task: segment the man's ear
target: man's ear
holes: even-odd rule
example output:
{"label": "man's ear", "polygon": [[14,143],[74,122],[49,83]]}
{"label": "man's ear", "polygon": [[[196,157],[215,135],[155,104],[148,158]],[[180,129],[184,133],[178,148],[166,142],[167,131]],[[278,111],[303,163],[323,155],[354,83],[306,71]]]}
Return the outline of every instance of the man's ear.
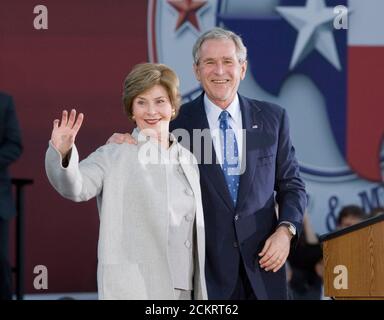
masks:
{"label": "man's ear", "polygon": [[241,80],[244,80],[246,74],[247,66],[247,60],[246,60],[242,63],[241,68],[241,70],[240,74]]}
{"label": "man's ear", "polygon": [[200,83],[200,77],[199,73],[198,66],[197,64],[193,64],[193,70],[196,78]]}

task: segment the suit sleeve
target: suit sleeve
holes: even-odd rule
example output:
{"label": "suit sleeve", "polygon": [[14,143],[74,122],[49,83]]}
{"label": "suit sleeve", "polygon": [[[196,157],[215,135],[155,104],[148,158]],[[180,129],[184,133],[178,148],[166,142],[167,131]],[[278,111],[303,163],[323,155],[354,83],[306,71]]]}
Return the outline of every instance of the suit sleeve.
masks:
{"label": "suit sleeve", "polygon": [[276,192],[276,199],[279,206],[279,222],[286,221],[293,223],[297,230],[298,234],[300,234],[302,227],[302,222],[303,216],[307,202],[307,198],[304,183],[300,177],[299,166],[295,155],[295,151],[290,138],[288,117],[284,109],[283,111],[279,131],[279,140],[277,153],[276,174],[275,188]]}
{"label": "suit sleeve", "polygon": [[0,134],[0,169],[4,169],[10,165],[13,162],[19,158],[22,152],[22,146],[20,130],[15,111],[12,98],[7,96],[5,106],[3,135]]}
{"label": "suit sleeve", "polygon": [[79,163],[79,155],[75,144],[72,149],[68,165],[67,167],[62,167],[62,159],[60,154],[50,141],[45,160],[45,167],[47,176],[51,184],[59,194],[66,198],[77,202],[86,201],[98,195],[102,192],[104,176],[109,164],[107,153],[105,152],[106,146],[100,148],[93,153],[84,160]]}

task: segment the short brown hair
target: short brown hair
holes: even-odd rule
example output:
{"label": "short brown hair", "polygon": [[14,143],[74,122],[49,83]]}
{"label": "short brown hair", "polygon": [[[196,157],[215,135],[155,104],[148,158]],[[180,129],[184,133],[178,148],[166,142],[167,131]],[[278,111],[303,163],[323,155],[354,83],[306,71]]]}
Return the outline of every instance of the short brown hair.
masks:
{"label": "short brown hair", "polygon": [[163,64],[149,63],[143,63],[135,66],[127,76],[124,81],[123,94],[123,103],[125,112],[130,119],[132,119],[133,113],[133,100],[140,94],[156,85],[160,85],[164,87],[168,94],[171,104],[175,109],[175,114],[172,119],[176,117],[179,111],[181,102],[179,90],[179,80],[175,72],[167,66]]}
{"label": "short brown hair", "polygon": [[363,220],[366,218],[366,215],[362,208],[356,205],[349,205],[342,207],[342,208],[338,216],[337,221],[338,225],[340,225],[342,224],[342,220],[347,217],[353,217]]}
{"label": "short brown hair", "polygon": [[192,53],[194,61],[194,64],[198,65],[200,61],[200,51],[201,47],[206,40],[232,40],[236,47],[236,54],[239,62],[242,63],[247,60],[247,49],[244,44],[241,37],[233,32],[219,27],[215,27],[212,29],[207,31],[200,36],[196,41],[193,47]]}

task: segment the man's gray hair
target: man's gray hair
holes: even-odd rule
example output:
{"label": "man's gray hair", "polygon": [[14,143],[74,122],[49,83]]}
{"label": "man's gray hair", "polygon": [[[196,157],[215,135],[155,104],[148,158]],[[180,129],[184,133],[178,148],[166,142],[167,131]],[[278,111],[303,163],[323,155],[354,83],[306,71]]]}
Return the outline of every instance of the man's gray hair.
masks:
{"label": "man's gray hair", "polygon": [[222,28],[216,27],[202,34],[196,41],[193,47],[193,51],[192,51],[194,62],[196,65],[199,63],[200,55],[200,50],[202,45],[204,41],[213,39],[218,40],[216,39],[232,40],[236,47],[236,54],[240,63],[246,61],[247,57],[247,50],[240,36],[231,31]]}

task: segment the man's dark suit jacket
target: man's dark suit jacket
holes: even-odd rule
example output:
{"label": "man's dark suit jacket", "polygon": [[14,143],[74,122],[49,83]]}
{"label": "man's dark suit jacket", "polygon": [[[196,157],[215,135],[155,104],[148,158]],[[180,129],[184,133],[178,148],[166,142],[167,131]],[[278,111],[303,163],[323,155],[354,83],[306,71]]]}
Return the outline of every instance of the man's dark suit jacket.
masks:
{"label": "man's dark suit jacket", "polygon": [[[246,166],[245,172],[241,174],[237,205],[235,209],[229,194],[221,167],[217,162],[213,151],[214,164],[199,164],[206,233],[206,278],[209,299],[229,299],[238,279],[239,267],[242,258],[249,279],[257,299],[287,299],[287,287],[285,269],[281,268],[277,273],[267,272],[260,268],[258,254],[262,249],[266,240],[275,230],[280,221],[288,221],[294,224],[299,234],[302,227],[302,218],[306,204],[305,186],[299,175],[299,168],[295,155],[295,151],[290,139],[287,115],[284,109],[274,104],[250,99],[239,95],[240,106],[242,114],[243,127],[246,131],[246,143],[243,147],[243,162]],[[193,129],[209,129],[202,93],[197,99],[183,105],[177,118],[171,122],[171,130],[182,128],[187,130],[192,137]],[[204,148],[193,148],[193,142],[189,141],[191,150],[198,159],[204,159]],[[279,206],[279,218],[276,214],[275,201]]]}
{"label": "man's dark suit jacket", "polygon": [[0,218],[7,220],[15,214],[15,208],[12,196],[11,183],[10,177],[8,172],[8,168],[11,163],[18,159],[22,152],[22,148],[20,132],[18,122],[16,116],[12,98],[5,94],[0,92]]}

